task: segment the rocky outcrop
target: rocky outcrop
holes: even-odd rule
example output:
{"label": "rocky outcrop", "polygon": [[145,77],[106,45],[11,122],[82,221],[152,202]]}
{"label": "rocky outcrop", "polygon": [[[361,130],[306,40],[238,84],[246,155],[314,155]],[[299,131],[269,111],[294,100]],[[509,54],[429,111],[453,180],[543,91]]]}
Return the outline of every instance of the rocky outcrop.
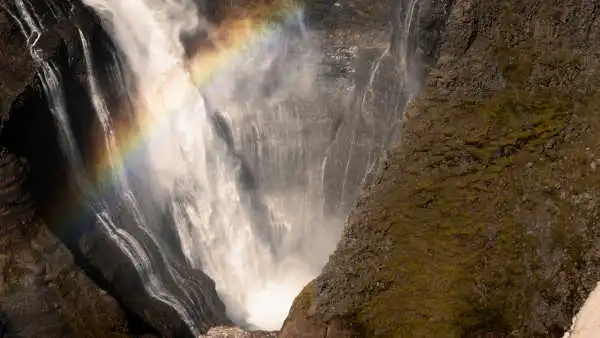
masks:
{"label": "rocky outcrop", "polygon": [[427,337],[483,336],[560,337],[600,277],[597,191],[599,186],[597,152],[600,140],[596,132],[600,102],[597,98],[600,26],[598,1],[478,1],[429,2],[441,14],[446,7],[448,16],[433,54],[432,67],[418,98],[408,107],[400,144],[390,150],[380,173],[355,204],[347,220],[342,240],[321,274],[298,296],[280,335],[295,338],[298,332],[315,332],[315,336],[335,336],[326,330],[339,325],[346,331],[336,336]]}

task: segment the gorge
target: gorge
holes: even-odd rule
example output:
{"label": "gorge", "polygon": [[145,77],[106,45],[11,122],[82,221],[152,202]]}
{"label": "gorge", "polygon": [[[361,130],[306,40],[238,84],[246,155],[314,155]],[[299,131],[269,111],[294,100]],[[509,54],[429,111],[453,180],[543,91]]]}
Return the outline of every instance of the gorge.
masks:
{"label": "gorge", "polygon": [[0,337],[96,337],[127,336],[196,337],[207,333],[226,336],[219,327],[242,327],[237,335],[279,337],[561,337],[598,281],[597,181],[597,89],[600,31],[598,0],[489,0],[292,1],[110,0],[1,0],[0,13]]}
{"label": "gorge", "polygon": [[[190,1],[86,1],[82,3],[8,1],[3,6],[6,19],[19,29],[38,75],[35,92],[14,104],[3,134],[6,144],[29,162],[36,200],[52,230],[80,262],[76,262],[96,284],[100,279],[123,306],[165,336],[198,335],[212,326],[235,324],[248,328],[279,329],[296,293],[321,270],[341,231],[343,217],[361,184],[376,167],[378,154],[394,139],[395,131],[381,117],[391,122],[398,121],[408,93],[398,92],[383,104],[395,108],[378,117],[371,114],[371,90],[390,45],[381,38],[367,52],[374,65],[358,58],[356,46],[326,46],[335,49],[328,56],[322,51],[323,34],[307,27],[304,4],[273,1],[218,6]],[[361,61],[360,81],[345,79],[332,65],[350,72]],[[44,133],[29,126],[46,104]],[[59,34],[58,51],[43,48],[55,29]],[[23,132],[31,133],[31,144],[22,144]],[[43,142],[52,159],[38,154]],[[408,82],[393,87],[402,90]],[[44,95],[32,105],[36,95]]]}

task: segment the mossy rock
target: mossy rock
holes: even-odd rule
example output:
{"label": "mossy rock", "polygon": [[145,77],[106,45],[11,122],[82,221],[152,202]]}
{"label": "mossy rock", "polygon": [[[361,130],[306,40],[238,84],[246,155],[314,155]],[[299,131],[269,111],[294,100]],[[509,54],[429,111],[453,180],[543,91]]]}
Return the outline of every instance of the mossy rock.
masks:
{"label": "mossy rock", "polygon": [[[324,321],[340,316],[360,329],[362,336],[394,337],[560,337],[570,324],[572,318],[600,277],[600,231],[597,226],[600,216],[600,176],[597,171],[600,142],[600,99],[598,70],[600,41],[591,32],[600,32],[592,23],[594,16],[577,18],[577,2],[528,1],[459,2],[449,18],[462,24],[448,24],[447,39],[427,84],[408,112],[401,143],[390,151],[385,169],[357,202],[348,219],[341,242],[320,276],[316,279],[315,318]],[[451,40],[463,37],[469,42],[464,44]]]}

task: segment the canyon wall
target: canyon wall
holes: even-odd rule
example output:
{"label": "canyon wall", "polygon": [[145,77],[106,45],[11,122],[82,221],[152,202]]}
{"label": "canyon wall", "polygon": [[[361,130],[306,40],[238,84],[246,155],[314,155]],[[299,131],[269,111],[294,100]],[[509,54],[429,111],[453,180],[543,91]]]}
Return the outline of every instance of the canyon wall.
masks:
{"label": "canyon wall", "polygon": [[[42,218],[39,208],[35,204],[36,195],[31,187],[35,179],[31,175],[31,165],[11,140],[11,130],[18,120],[29,120],[30,130],[14,137],[21,138],[21,144],[33,143],[35,138],[43,142],[48,140],[44,137],[52,127],[51,117],[43,115],[48,109],[44,99],[41,85],[35,76],[35,65],[26,48],[26,41],[15,22],[4,7],[0,7],[0,116],[1,120],[0,149],[0,206],[1,210],[0,227],[0,336],[76,336],[87,337],[100,335],[109,337],[123,335],[129,332],[143,332],[149,329],[134,315],[123,311],[118,302],[92,280],[77,264],[76,258],[50,229]],[[64,18],[62,25],[56,24],[40,45],[46,53],[54,54],[76,39],[74,26],[64,23],[69,18]],[[25,105],[25,101],[29,101],[29,109],[20,117],[11,115]],[[51,175],[53,170],[49,164],[46,174]],[[83,29],[90,29],[92,20]],[[85,17],[84,12],[76,11],[80,16]],[[9,4],[3,1],[2,6]],[[46,155],[57,155],[53,152]]]}
{"label": "canyon wall", "polygon": [[[598,175],[598,68],[600,40],[599,0],[488,0],[441,0],[419,1],[413,16],[407,16],[413,1],[399,0],[388,2],[307,0],[308,23],[325,35],[324,43],[335,58],[352,49],[359,75],[352,77],[357,102],[349,102],[332,137],[331,153],[348,154],[326,164],[326,176],[335,177],[351,162],[348,188],[331,179],[328,208],[350,210],[341,240],[322,273],[299,294],[279,336],[285,337],[330,337],[375,336],[388,337],[485,336],[560,337],[598,280],[599,238]],[[0,306],[0,335],[101,337],[125,335],[176,336],[189,334],[176,313],[145,295],[130,263],[87,222],[64,229],[67,206],[55,201],[69,201],[72,188],[58,147],[57,134],[23,36],[7,11],[0,6]],[[85,74],[75,23],[90,37],[104,38],[95,17],[82,6],[65,5],[65,17],[52,20],[37,46],[60,62],[72,98],[84,92]],[[211,299],[214,287],[202,272],[185,270],[190,280],[201,280]],[[230,324],[218,310],[204,325]],[[71,101],[75,108],[90,106],[84,99]],[[397,144],[384,152],[385,145],[401,135]],[[418,93],[406,110],[403,103]],[[354,203],[361,182],[366,185]],[[382,68],[372,74],[378,59]],[[44,6],[44,1],[31,1],[36,6]],[[212,6],[206,11],[225,11]],[[80,120],[84,128],[92,122]]]}
{"label": "canyon wall", "polygon": [[[390,149],[372,185],[366,186],[349,214],[340,243],[319,277],[305,287],[296,300],[279,336],[283,337],[340,337],[363,336],[398,337],[560,337],[600,277],[599,261],[598,152],[598,99],[600,26],[598,1],[556,1],[552,0],[492,1],[457,0],[431,3],[430,11],[444,18],[423,89],[407,109],[399,143]],[[427,31],[436,27],[421,25]],[[422,22],[429,17],[418,15]]]}
{"label": "canyon wall", "polygon": [[[29,50],[30,46],[56,67],[65,95],[65,111],[69,116],[84,159],[93,155],[86,153],[90,136],[100,125],[95,121],[87,86],[87,70],[79,28],[89,41],[99,70],[111,66],[113,46],[96,17],[89,9],[76,2],[54,3],[40,0],[23,3],[32,13],[36,12],[43,27],[39,35],[23,36],[17,21],[11,16],[17,13],[19,2],[2,1],[0,9],[0,103],[2,122],[0,131],[1,187],[0,256],[0,332],[9,336],[61,336],[92,337],[143,335],[190,337],[195,335],[173,307],[150,296],[144,286],[133,264],[108,236],[102,229],[74,182],[74,174],[69,168],[60,144],[59,129],[54,120],[41,79],[35,74],[42,66],[34,61]],[[213,281],[200,271],[189,268],[175,252],[172,263],[179,273],[188,293],[194,294],[197,307],[195,322],[201,332],[214,325],[231,323],[225,316],[224,306],[217,297]],[[115,93],[107,72],[101,72],[98,80],[114,98],[123,93]],[[155,254],[160,249],[151,246]]]}

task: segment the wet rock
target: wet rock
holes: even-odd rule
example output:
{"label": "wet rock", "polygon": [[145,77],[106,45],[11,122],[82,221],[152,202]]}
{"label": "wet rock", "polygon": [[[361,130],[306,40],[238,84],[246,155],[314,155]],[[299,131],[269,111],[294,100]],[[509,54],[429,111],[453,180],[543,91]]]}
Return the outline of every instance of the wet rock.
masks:
{"label": "wet rock", "polygon": [[[67,96],[67,112],[70,116],[77,141],[84,150],[94,125],[91,103],[86,91],[86,70],[78,28],[91,42],[92,51],[98,58],[97,66],[111,62],[109,50],[112,46],[94,14],[81,4],[68,2],[56,3],[39,0],[33,0],[25,5],[35,9],[44,28],[40,37],[25,38],[11,15],[16,13],[16,2],[2,0],[0,10],[0,112],[2,119],[0,134],[1,159],[0,174],[0,250],[0,309],[6,319],[9,333],[24,331],[30,336],[66,336],[159,334],[163,336],[192,336],[188,327],[172,307],[148,295],[132,262],[114,245],[78,194],[59,144],[57,127],[48,106],[40,79],[34,75],[38,68],[30,56],[28,47],[34,47],[45,58],[52,61],[59,71]],[[203,318],[196,318],[200,331],[216,324],[228,324],[224,309],[214,290],[214,282],[201,272],[187,267],[175,258],[173,264],[180,275],[180,283],[188,289]],[[106,78],[99,78],[101,85],[107,85]],[[166,274],[164,264],[157,273]],[[84,157],[94,155],[84,152]],[[31,319],[40,318],[39,323]]]}

